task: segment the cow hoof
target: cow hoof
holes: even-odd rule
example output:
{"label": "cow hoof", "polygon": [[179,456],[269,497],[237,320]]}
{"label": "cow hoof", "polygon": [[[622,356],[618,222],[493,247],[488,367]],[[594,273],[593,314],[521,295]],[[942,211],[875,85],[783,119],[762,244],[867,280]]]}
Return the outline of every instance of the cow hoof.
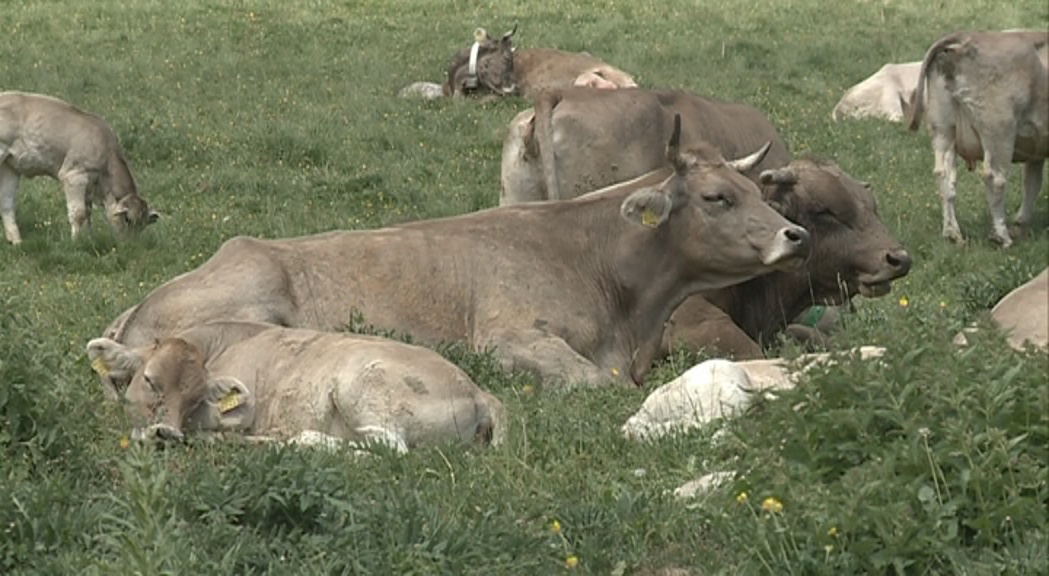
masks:
{"label": "cow hoof", "polygon": [[992,233],[989,238],[990,241],[998,246],[1003,249],[1006,249],[1012,246],[1013,243],[1011,238],[1008,236],[1003,236],[996,234]]}
{"label": "cow hoof", "polygon": [[943,230],[943,237],[955,244],[964,245],[966,244],[966,240],[962,234],[959,230]]}

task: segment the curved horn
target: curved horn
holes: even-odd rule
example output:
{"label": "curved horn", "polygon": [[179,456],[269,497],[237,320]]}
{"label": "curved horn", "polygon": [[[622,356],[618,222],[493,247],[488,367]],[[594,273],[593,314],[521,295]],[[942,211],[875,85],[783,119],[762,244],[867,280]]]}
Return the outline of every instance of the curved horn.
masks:
{"label": "curved horn", "polygon": [[728,166],[732,167],[739,172],[744,172],[748,171],[761,162],[771,147],[772,142],[768,141],[762,148],[748,156],[730,161],[727,162]]}
{"label": "curved horn", "polygon": [[506,40],[513,36],[516,32],[518,28],[518,22],[515,21],[513,28],[513,29],[503,35],[502,40]]}
{"label": "curved horn", "polygon": [[679,114],[675,113],[672,133],[669,141],[666,147],[666,158],[673,166],[678,166],[680,162],[679,158],[680,152],[681,118]]}
{"label": "curved horn", "polygon": [[787,167],[765,170],[759,175],[759,179],[762,184],[795,184],[798,179],[796,174],[790,166]]}

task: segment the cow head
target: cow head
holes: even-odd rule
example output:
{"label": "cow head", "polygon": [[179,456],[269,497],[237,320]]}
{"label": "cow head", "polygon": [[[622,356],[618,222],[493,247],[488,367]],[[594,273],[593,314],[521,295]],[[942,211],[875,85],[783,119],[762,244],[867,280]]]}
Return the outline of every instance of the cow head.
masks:
{"label": "cow head", "polygon": [[182,440],[186,430],[220,431],[225,430],[244,430],[253,423],[255,412],[255,396],[241,381],[226,377],[211,377],[204,365],[204,354],[194,345],[180,338],[168,338],[143,348],[130,348],[107,338],[90,340],[86,350],[94,368],[103,378],[113,371],[131,375],[130,384],[124,394],[127,409],[135,427],[132,437],[139,440]]}
{"label": "cow head", "polygon": [[795,160],[787,167],[763,171],[760,176],[767,202],[789,219],[802,225],[812,233],[812,255],[804,272],[813,301],[842,304],[858,293],[869,298],[881,296],[890,292],[892,281],[905,276],[911,267],[911,258],[878,217],[876,203],[869,184],[857,180],[844,172],[833,162],[810,159]]}
{"label": "cow head", "polygon": [[113,204],[109,217],[114,228],[122,232],[132,232],[140,230],[149,224],[155,223],[162,216],[158,212],[151,210],[146,200],[137,195],[128,195]]}
{"label": "cow head", "polygon": [[657,234],[667,234],[670,240],[663,245],[680,252],[673,256],[685,265],[685,279],[697,290],[715,289],[735,284],[774,270],[797,270],[809,256],[809,234],[803,227],[788,221],[764,202],[757,186],[741,174],[761,162],[770,145],[743,159],[726,162],[714,148],[704,144],[688,152],[680,151],[680,115],[675,115],[673,132],[667,148],[667,158],[675,173],[657,187],[643,188],[629,195],[621,205],[621,216]]}
{"label": "cow head", "polygon": [[442,89],[445,96],[476,95],[491,93],[498,95],[508,95],[516,92],[513,64],[513,50],[511,38],[518,28],[516,22],[514,28],[505,34],[498,40],[493,39],[484,29],[478,28],[475,32],[475,41],[471,46],[460,51],[454,58],[447,71],[447,77]]}

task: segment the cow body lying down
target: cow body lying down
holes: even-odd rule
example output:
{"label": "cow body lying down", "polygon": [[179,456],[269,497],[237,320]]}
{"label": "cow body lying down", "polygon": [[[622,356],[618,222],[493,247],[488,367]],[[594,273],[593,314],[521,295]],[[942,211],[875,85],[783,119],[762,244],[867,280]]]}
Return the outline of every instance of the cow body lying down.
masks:
{"label": "cow body lying down", "polygon": [[120,316],[107,333],[126,346],[141,346],[200,323],[218,319],[257,321],[322,330],[339,329],[357,315],[375,327],[410,335],[418,343],[465,342],[474,350],[492,349],[505,367],[527,371],[551,382],[594,385],[642,382],[661,346],[663,326],[673,308],[692,292],[735,284],[774,269],[796,269],[809,254],[808,232],[790,223],[761,200],[758,188],[738,172],[748,167],[728,163],[708,146],[680,152],[676,136],[666,148],[673,173],[660,185],[628,193],[612,191],[570,201],[497,208],[449,218],[414,222],[379,230],[338,231],[299,238],[268,240],[241,237],[229,240],[205,264],[156,288],[133,310]]}
{"label": "cow body lying down", "polygon": [[102,118],[78,109],[63,101],[43,95],[18,92],[1,92],[0,97],[0,218],[3,222],[6,239],[13,244],[21,243],[21,235],[15,219],[15,209],[20,178],[47,175],[59,180],[63,185],[72,237],[76,238],[90,222],[92,203],[102,203],[112,226],[120,231],[139,228],[155,221],[159,217],[138,194],[136,185],[114,132]]}
{"label": "cow body lying down", "polygon": [[430,349],[376,337],[285,328],[259,323],[219,322],[206,324],[140,348],[130,348],[106,338],[93,339],[86,347],[93,366],[100,374],[118,372],[131,382],[125,393],[133,419],[143,425],[133,435],[140,439],[181,439],[188,432],[233,432],[284,439],[299,437],[330,445],[337,439],[358,442],[377,441],[401,452],[418,445],[477,441],[498,443],[502,437],[503,411],[500,401],[480,388],[460,369]]}
{"label": "cow body lying down", "polygon": [[[1034,278],[1009,292],[992,308],[990,315],[991,321],[1003,331],[1010,346],[1015,350],[1022,351],[1029,345],[1049,351],[1049,267]],[[969,328],[955,336],[954,343],[961,346],[967,345],[966,333],[976,329]]]}
{"label": "cow body lying down", "polygon": [[[700,427],[716,419],[731,417],[747,409],[755,395],[766,391],[791,388],[796,384],[798,375],[818,365],[833,362],[833,356],[826,353],[802,355],[798,360],[800,368],[797,372],[791,372],[789,362],[783,359],[753,360],[734,362],[722,359],[713,359],[700,363],[673,380],[661,386],[648,396],[637,413],[630,417],[622,429],[623,434],[630,439],[650,440]],[[884,355],[885,348],[866,346],[857,350],[862,359],[878,358]]]}

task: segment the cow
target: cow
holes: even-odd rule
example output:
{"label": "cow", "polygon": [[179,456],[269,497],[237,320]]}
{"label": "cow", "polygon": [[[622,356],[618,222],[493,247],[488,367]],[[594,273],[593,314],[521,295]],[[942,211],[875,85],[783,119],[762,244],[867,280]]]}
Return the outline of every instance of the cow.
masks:
{"label": "cow", "polygon": [[479,388],[466,373],[431,349],[375,336],[285,328],[262,323],[219,322],[203,324],[139,348],[129,347],[107,338],[92,339],[86,351],[97,373],[119,372],[131,382],[123,394],[136,427],[131,437],[141,440],[182,440],[189,432],[212,433],[230,432],[275,439],[308,438],[317,444],[332,445],[344,440],[356,444],[376,442],[402,453],[415,446],[459,442],[500,443],[504,434],[503,407],[497,398]]}
{"label": "cow", "polygon": [[[744,411],[750,404],[755,396],[769,391],[789,389],[796,386],[799,376],[816,367],[836,363],[835,356],[827,353],[801,355],[792,363],[784,359],[765,359],[734,362],[719,358],[711,359],[698,364],[655,390],[647,397],[638,411],[628,419],[621,429],[622,435],[631,440],[653,440],[669,435],[681,433],[706,425],[716,419],[730,418]],[[864,346],[848,352],[863,360],[876,359],[884,356],[886,349],[875,346]]]}
{"label": "cow", "polygon": [[[991,322],[1005,333],[1008,344],[1015,350],[1023,351],[1028,345],[1045,350],[1049,350],[1049,268],[1045,268],[1039,275],[1011,291],[994,306],[990,312]],[[958,334],[954,340],[955,345],[964,346],[969,343],[964,333],[975,330],[970,328]]]}
{"label": "cow", "polygon": [[894,122],[902,122],[905,116],[904,104],[916,88],[921,67],[921,62],[909,62],[907,63],[890,63],[883,66],[873,75],[848,89],[832,111],[832,118],[834,122],[847,118],[879,118]]}
{"label": "cow", "polygon": [[770,141],[770,151],[745,175],[754,180],[762,170],[786,165],[792,158],[775,128],[760,112],[746,105],[712,100],[683,91],[655,91],[640,89],[606,91],[577,89],[545,90],[535,101],[534,109],[521,112],[511,123],[503,144],[500,205],[534,201],[569,199],[597,189],[634,178],[666,166],[658,147],[670,136],[675,115],[680,115],[686,132],[693,142],[708,142],[716,147],[727,157],[739,157]]}
{"label": "cow", "polygon": [[632,76],[587,53],[576,53],[544,48],[517,50],[513,48],[511,38],[517,29],[516,25],[496,41],[482,27],[475,30],[475,41],[470,47],[460,50],[449,65],[442,91],[445,96],[482,95],[508,96],[515,95],[532,99],[544,89],[576,86],[600,89],[612,89],[637,86]]}
{"label": "cow", "polygon": [[119,231],[136,230],[156,221],[159,216],[138,193],[136,185],[116,136],[111,128],[102,118],[79,109],[61,100],[40,94],[9,91],[0,93],[0,213],[7,241],[15,245],[20,244],[22,240],[15,216],[19,178],[46,175],[60,180],[64,190],[72,237],[76,239],[90,222],[91,204],[99,202],[104,206],[111,225]]}
{"label": "cow", "polygon": [[[892,282],[908,274],[912,264],[911,257],[880,220],[871,186],[852,177],[831,160],[803,157],[782,168],[764,171],[760,176],[764,199],[785,217],[811,231],[812,256],[801,271],[775,272],[743,282],[738,285],[692,296],[676,309],[667,325],[664,352],[680,347],[693,351],[704,350],[739,359],[760,358],[764,356],[762,345],[769,345],[783,331],[803,342],[814,339],[818,345],[827,329],[821,305],[847,306],[857,294],[870,298],[883,296],[891,290]],[[837,314],[837,308],[829,308],[831,317]]]}
{"label": "cow", "polygon": [[909,130],[917,130],[926,115],[934,153],[934,172],[939,183],[943,216],[942,235],[951,241],[964,242],[955,212],[955,153],[964,159],[971,171],[977,161],[983,160],[983,178],[993,226],[991,240],[1006,248],[1013,244],[1005,219],[1005,187],[1010,162],[1025,163],[1025,194],[1015,222],[1025,227],[1032,219],[1034,203],[1041,188],[1045,161],[1049,154],[1049,31],[1011,31],[1007,32],[956,32],[937,40],[924,55],[917,85],[909,101]]}
{"label": "cow", "polygon": [[413,222],[378,230],[336,231],[298,238],[273,240],[239,237],[227,241],[206,263],[156,288],[133,310],[122,315],[107,332],[124,345],[138,346],[202,322],[221,319],[264,322],[323,330],[339,329],[355,317],[376,328],[408,335],[422,344],[463,341],[476,350],[492,349],[504,367],[536,373],[543,381],[576,384],[641,383],[660,349],[664,324],[675,307],[692,292],[735,284],[772,270],[797,268],[809,255],[809,232],[791,223],[762,201],[758,187],[738,173],[751,166],[726,162],[710,145],[680,150],[680,121],[665,149],[675,174],[660,185],[627,193],[611,192],[565,202],[494,208],[454,217]]}

